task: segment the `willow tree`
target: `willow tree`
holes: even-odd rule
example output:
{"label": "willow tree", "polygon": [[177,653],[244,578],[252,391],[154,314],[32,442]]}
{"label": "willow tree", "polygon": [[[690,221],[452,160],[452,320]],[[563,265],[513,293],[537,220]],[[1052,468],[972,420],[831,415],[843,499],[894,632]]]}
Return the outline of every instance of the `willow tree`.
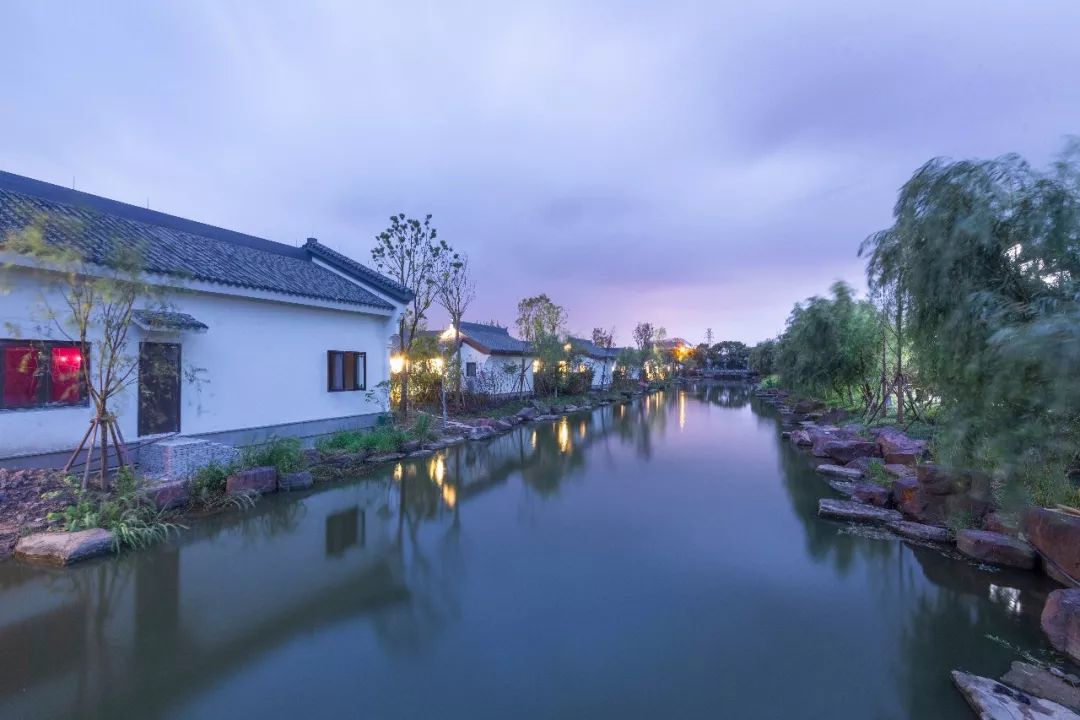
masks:
{"label": "willow tree", "polygon": [[941,452],[948,459],[997,469],[1005,477],[1022,478],[1031,494],[1044,501],[1064,497],[1075,503],[1075,492],[1065,480],[1068,471],[1076,467],[1080,431],[1080,145],[1072,140],[1052,167],[1040,172],[1015,154],[992,160],[949,161],[938,158],[921,167],[902,188],[894,210],[894,226],[871,237],[864,246],[871,283],[880,287],[895,286],[904,301],[903,329],[919,365],[920,377],[942,401],[943,421]]}
{"label": "willow tree", "polygon": [[409,289],[413,295],[398,322],[399,352],[404,361],[401,371],[399,411],[403,418],[408,410],[409,372],[409,354],[418,331],[422,328],[428,312],[436,299],[444,265],[454,252],[445,241],[439,240],[437,230],[431,223],[432,214],[426,215],[422,221],[399,214],[391,217],[389,227],[376,236],[376,244],[371,252],[373,263],[379,271]]}

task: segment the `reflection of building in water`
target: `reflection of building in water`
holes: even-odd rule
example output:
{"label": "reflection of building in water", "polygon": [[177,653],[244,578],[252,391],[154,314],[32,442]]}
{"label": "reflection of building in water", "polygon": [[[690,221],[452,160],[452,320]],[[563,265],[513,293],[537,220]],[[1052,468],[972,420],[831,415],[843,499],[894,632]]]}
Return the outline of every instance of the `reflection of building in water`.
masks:
{"label": "reflection of building in water", "polygon": [[340,511],[327,516],[326,523],[326,556],[331,557],[339,557],[344,555],[345,551],[354,546],[364,547],[365,541],[365,515],[357,505],[346,510]]}

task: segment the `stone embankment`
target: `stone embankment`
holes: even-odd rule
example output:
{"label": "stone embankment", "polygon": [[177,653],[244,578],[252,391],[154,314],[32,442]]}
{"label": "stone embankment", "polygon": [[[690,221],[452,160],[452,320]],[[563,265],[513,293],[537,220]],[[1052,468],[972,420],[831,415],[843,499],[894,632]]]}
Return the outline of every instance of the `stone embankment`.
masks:
{"label": "stone embankment", "polygon": [[[954,546],[961,554],[981,564],[1042,571],[1067,588],[1050,593],[1042,614],[1041,627],[1055,649],[1080,664],[1080,521],[1080,516],[1061,508],[1030,508],[1018,516],[1008,515],[996,507],[990,475],[975,470],[945,467],[929,461],[927,443],[891,427],[868,429],[848,421],[847,414],[812,401],[794,401],[783,391],[765,390],[756,395],[779,409],[782,422],[781,433],[791,444],[808,452],[831,488],[849,499],[823,498],[819,503],[819,516],[827,519],[874,524],[904,539],[924,543]],[[1017,663],[1001,682],[955,670],[952,678],[973,709],[984,718],[1077,718],[1080,710],[1080,679],[1056,669]]]}

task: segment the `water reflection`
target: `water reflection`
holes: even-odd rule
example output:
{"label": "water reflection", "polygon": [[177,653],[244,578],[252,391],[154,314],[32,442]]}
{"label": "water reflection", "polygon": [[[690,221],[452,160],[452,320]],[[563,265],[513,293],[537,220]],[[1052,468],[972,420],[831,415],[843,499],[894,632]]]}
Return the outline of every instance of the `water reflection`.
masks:
{"label": "water reflection", "polygon": [[[455,446],[424,460],[402,462],[366,478],[298,496],[270,497],[252,512],[202,521],[173,545],[63,572],[0,564],[0,717],[49,716],[102,717],[223,714],[288,714],[283,699],[264,678],[312,672],[289,690],[315,714],[356,714],[358,706],[379,717],[510,715],[518,716],[603,715],[697,716],[724,701],[735,715],[842,716],[849,702],[852,717],[943,717],[965,710],[946,680],[952,666],[1000,673],[1010,653],[986,635],[1038,650],[1037,615],[1049,587],[1030,575],[987,571],[927,548],[860,534],[816,518],[817,499],[830,492],[800,454],[778,439],[771,408],[757,406],[746,384],[701,383],[515,431],[488,441]],[[769,692],[770,673],[745,672],[744,659],[755,655],[776,669],[792,692]],[[813,705],[817,696],[834,698],[826,708]],[[762,706],[749,709],[736,699],[751,698]],[[421,677],[425,693],[408,691]]]}

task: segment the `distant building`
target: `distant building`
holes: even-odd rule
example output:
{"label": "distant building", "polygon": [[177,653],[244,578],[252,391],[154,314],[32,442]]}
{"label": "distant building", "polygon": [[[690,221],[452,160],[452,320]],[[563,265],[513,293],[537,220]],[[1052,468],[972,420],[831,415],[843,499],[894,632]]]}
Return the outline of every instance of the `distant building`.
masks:
{"label": "distant building", "polygon": [[589,339],[570,337],[569,342],[574,352],[579,355],[583,366],[591,370],[593,374],[591,385],[593,389],[600,389],[610,386],[615,368],[618,350],[611,348],[604,348],[597,345]]}
{"label": "distant building", "polygon": [[[461,344],[461,372],[467,389],[495,394],[519,394],[532,392],[534,386],[533,377],[535,359],[530,344],[511,336],[507,328],[495,325],[462,321],[457,334]],[[456,335],[452,324],[439,334],[440,342],[452,345]]]}

